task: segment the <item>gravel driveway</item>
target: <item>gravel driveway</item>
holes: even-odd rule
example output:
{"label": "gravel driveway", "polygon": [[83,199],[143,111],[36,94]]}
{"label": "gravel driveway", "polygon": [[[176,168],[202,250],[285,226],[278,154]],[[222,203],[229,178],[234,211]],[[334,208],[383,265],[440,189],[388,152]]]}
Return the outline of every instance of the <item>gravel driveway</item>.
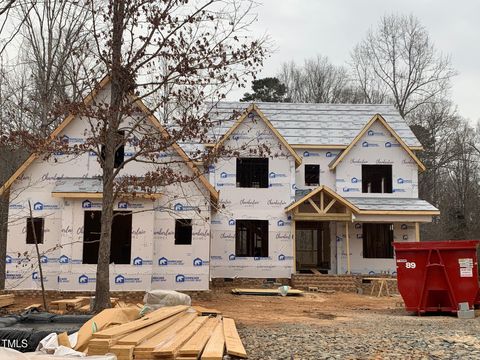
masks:
{"label": "gravel driveway", "polygon": [[310,359],[314,360],[325,359],[480,359],[480,318],[472,320],[461,320],[454,317],[440,316],[417,317],[403,314],[393,315],[360,311],[345,321],[331,321],[327,324],[320,320],[321,324],[303,324],[239,325],[239,331],[250,359],[266,360],[271,359]]}

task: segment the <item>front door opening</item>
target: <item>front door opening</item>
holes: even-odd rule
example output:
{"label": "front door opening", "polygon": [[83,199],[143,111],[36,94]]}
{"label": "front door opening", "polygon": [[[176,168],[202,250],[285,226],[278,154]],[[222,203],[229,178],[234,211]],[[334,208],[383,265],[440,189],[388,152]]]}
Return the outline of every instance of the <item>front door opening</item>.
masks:
{"label": "front door opening", "polygon": [[[121,264],[130,264],[131,254],[132,217],[131,211],[114,211],[114,216],[112,226],[112,231],[110,255],[110,263]],[[97,264],[101,229],[101,211],[85,211],[84,216],[84,228],[83,251],[83,264]]]}
{"label": "front door opening", "polygon": [[297,271],[301,272],[311,269],[318,269],[320,272],[327,273],[331,266],[330,261],[331,256],[330,243],[330,237],[329,222],[311,221],[313,222],[299,221],[296,224],[296,234],[295,238],[296,246],[296,265]]}

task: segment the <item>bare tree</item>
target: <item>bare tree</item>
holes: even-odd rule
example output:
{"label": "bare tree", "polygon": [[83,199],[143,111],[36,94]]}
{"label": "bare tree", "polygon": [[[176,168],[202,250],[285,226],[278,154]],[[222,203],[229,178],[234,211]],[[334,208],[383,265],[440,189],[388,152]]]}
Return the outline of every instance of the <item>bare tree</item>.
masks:
{"label": "bare tree", "polygon": [[41,2],[28,3],[20,3],[17,9],[18,17],[25,20],[20,31],[23,51],[20,55],[22,65],[20,69],[30,75],[29,104],[21,109],[24,116],[30,116],[33,130],[38,130],[42,135],[47,135],[66,113],[54,111],[56,105],[69,101],[78,101],[85,89],[84,85],[86,74],[90,65],[88,61],[89,54],[88,46],[93,40],[90,33],[91,29],[91,16],[89,7],[77,1],[69,0],[65,1],[45,0]]}
{"label": "bare tree", "polygon": [[302,67],[292,62],[283,64],[279,75],[278,76],[281,82],[287,86],[287,93],[286,97],[293,102],[316,103],[329,103],[358,102],[361,100],[356,97],[356,93],[353,88],[352,90],[347,68],[332,64],[327,57],[321,56],[317,56],[315,59],[306,59]]}
{"label": "bare tree", "polygon": [[365,39],[354,48],[352,55],[352,65],[354,77],[365,98],[369,102],[383,102],[386,98],[391,99],[399,111],[402,117],[406,117],[413,111],[435,99],[449,88],[451,78],[456,74],[451,65],[449,57],[442,54],[436,49],[427,32],[418,19],[413,16],[389,15],[381,19],[377,29],[369,31]]}

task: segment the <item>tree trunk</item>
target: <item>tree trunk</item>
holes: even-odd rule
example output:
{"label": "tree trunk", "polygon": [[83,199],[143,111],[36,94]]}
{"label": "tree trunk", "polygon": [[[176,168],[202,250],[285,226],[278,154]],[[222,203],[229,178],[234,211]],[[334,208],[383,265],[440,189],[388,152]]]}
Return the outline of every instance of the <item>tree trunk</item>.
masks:
{"label": "tree trunk", "polygon": [[8,221],[9,199],[9,190],[6,190],[0,197],[0,290],[5,290],[6,265],[7,235]]}
{"label": "tree trunk", "polygon": [[125,13],[125,0],[114,1],[113,8],[112,35],[112,67],[110,71],[111,83],[110,110],[104,125],[105,135],[104,142],[104,160],[102,165],[103,175],[103,191],[101,225],[101,230],[96,279],[96,289],[94,311],[98,312],[111,306],[110,300],[109,271],[111,239],[111,235],[113,218],[113,205],[115,200],[114,191],[114,178],[115,174],[114,161],[117,146],[118,130],[122,118],[121,109],[123,104],[125,89],[122,79],[124,75],[122,67],[122,47]]}

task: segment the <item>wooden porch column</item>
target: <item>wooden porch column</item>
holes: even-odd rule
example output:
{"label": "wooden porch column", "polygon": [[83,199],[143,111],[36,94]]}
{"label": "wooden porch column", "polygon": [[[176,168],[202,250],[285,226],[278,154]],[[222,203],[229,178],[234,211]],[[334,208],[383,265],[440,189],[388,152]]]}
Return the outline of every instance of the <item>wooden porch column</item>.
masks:
{"label": "wooden porch column", "polygon": [[293,245],[292,243],[293,254],[293,258],[294,262],[293,267],[293,272],[295,275],[296,271],[296,222],[294,218],[292,220],[291,232],[292,230],[292,237]]}
{"label": "wooden porch column", "polygon": [[416,241],[419,242],[420,240],[420,224],[421,223],[417,222],[415,224],[416,237]]}
{"label": "wooden porch column", "polygon": [[346,237],[346,244],[347,262],[347,274],[350,274],[351,270],[350,265],[350,249],[349,230],[349,223],[347,222],[345,222],[346,230],[345,229]]}

